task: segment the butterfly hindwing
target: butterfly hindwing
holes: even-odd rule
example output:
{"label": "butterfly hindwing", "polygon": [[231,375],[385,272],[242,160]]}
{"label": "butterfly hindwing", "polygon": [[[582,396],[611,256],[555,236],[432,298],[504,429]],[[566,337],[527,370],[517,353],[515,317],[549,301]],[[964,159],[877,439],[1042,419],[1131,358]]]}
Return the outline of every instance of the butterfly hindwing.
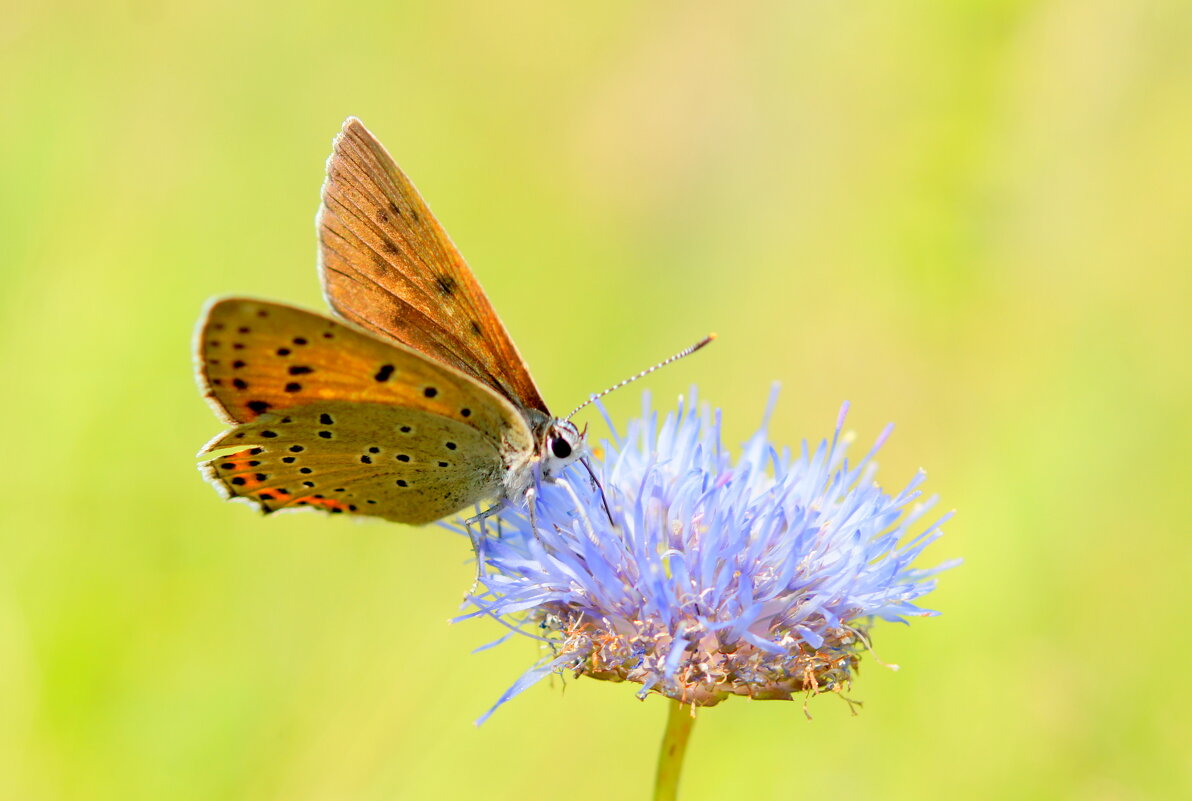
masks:
{"label": "butterfly hindwing", "polygon": [[498,446],[477,430],[457,420],[417,410],[374,403],[325,401],[276,412],[268,412],[223,434],[204,449],[215,456],[204,466],[204,473],[229,496],[247,498],[266,512],[307,507],[319,508],[334,513],[355,513],[415,524],[433,521],[497,494],[501,485],[502,461]]}
{"label": "butterfly hindwing", "polygon": [[348,118],[335,142],[328,164],[317,225],[320,244],[320,273],[325,295],[334,310],[348,320],[404,344],[460,370],[495,389],[518,406],[547,413],[546,406],[520,355],[470,269],[407,177],[400,170],[383,147],[356,118]]}

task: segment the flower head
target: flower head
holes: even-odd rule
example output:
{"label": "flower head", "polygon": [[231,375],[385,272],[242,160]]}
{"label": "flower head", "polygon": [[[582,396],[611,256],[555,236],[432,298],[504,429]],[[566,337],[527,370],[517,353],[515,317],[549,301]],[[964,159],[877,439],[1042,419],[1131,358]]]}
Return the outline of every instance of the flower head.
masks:
{"label": "flower head", "polygon": [[574,468],[555,483],[540,482],[532,510],[508,508],[473,532],[482,568],[465,617],[491,615],[514,631],[547,642],[552,651],[505,693],[497,706],[552,672],[570,671],[595,678],[640,683],[639,697],[654,691],[691,705],[712,705],[733,694],[764,700],[844,689],[867,641],[865,632],[872,618],[893,620],[937,614],[912,602],[934,588],[933,574],[952,565],[916,570],[911,563],[939,534],[946,515],[911,537],[909,531],[935,501],[919,502],[922,471],[901,492],[890,496],[874,483],[873,456],[891,432],[888,426],[867,454],[852,466],[844,457],[849,438],[841,435],[847,404],[841,411],[832,440],[793,455],[768,443],[765,420],[735,460],[721,445],[719,413],[697,405],[694,390],[691,401],[659,421],[646,396],[642,417],[605,442],[605,456],[591,464],[600,486]]}

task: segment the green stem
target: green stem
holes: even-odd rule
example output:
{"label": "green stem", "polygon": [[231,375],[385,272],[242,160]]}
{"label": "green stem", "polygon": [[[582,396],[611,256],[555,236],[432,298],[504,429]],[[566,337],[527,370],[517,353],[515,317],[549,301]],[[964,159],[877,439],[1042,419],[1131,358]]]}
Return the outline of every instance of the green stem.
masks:
{"label": "green stem", "polygon": [[654,801],[675,801],[687,744],[694,721],[691,709],[685,710],[679,702],[672,699],[669,705],[668,718],[659,753],[654,797]]}

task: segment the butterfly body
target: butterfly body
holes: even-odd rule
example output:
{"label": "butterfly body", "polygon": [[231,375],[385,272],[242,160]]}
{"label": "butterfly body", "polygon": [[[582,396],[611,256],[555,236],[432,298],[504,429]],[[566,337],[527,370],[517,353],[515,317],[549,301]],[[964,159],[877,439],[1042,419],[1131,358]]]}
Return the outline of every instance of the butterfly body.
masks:
{"label": "butterfly body", "polygon": [[267,512],[305,507],[376,516],[399,522],[427,523],[486,500],[525,502],[538,474],[549,481],[586,452],[582,436],[574,425],[551,415],[508,335],[471,272],[411,184],[359,120],[349,119],[333,146],[317,223],[324,294],[342,321],[263,299],[227,298],[210,303],[199,324],[197,356],[200,386],[217,413],[233,427],[204,447],[204,473],[230,496],[248,499]]}

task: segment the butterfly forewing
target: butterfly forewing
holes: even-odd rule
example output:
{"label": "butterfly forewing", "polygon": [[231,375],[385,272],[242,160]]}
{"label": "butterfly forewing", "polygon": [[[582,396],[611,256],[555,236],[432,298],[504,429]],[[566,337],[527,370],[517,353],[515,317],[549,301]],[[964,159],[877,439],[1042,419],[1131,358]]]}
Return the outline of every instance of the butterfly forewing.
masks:
{"label": "butterfly forewing", "polygon": [[231,422],[249,422],[262,413],[327,400],[389,403],[449,417],[489,433],[526,426],[522,417],[511,404],[470,379],[403,346],[381,340],[323,316],[281,304],[248,299],[231,298],[214,302],[208,310],[199,335],[200,372],[209,398]]}
{"label": "butterfly forewing", "polygon": [[534,439],[523,415],[508,401],[477,381],[404,346],[382,340],[322,316],[276,303],[243,299],[223,299],[210,306],[199,331],[199,374],[210,402],[236,427],[204,448],[213,458],[205,470],[231,494],[253,499],[266,511],[303,505],[373,515],[403,522],[427,522],[497,493],[508,458],[532,451]]}
{"label": "butterfly forewing", "polygon": [[411,347],[460,370],[500,392],[519,407],[547,412],[546,407],[520,355],[466,263],[415,189],[382,146],[356,118],[349,118],[335,141],[322,194],[323,202],[317,222],[320,244],[320,272],[325,295],[333,309],[348,320]]}

